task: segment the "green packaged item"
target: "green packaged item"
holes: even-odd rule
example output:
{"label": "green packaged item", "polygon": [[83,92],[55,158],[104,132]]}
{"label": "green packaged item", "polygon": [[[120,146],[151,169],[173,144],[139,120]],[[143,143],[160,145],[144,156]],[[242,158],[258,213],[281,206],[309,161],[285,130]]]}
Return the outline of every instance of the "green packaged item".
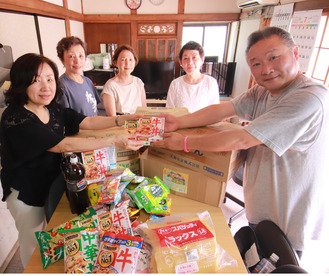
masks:
{"label": "green packaged item", "polygon": [[167,215],[170,213],[171,199],[167,196],[170,194],[170,190],[168,186],[159,178],[155,176],[151,184],[145,185],[140,188],[133,194],[133,198],[140,209],[144,208],[147,213],[163,215]]}
{"label": "green packaged item", "polygon": [[63,244],[64,246],[64,240],[63,236],[64,236],[63,230],[67,230],[74,229],[79,227],[78,222],[83,219],[89,218],[96,214],[96,212],[91,206],[87,211],[69,221],[66,222],[50,230],[46,231],[38,231],[34,233],[36,237],[39,245],[43,269],[47,268],[50,264],[59,260],[64,257]]}

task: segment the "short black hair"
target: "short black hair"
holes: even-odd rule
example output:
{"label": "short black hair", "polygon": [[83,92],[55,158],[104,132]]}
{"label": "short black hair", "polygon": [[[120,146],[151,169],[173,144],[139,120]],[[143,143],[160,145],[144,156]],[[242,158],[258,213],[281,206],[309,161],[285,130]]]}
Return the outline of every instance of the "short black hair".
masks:
{"label": "short black hair", "polygon": [[62,91],[58,84],[58,69],[56,64],[51,60],[45,56],[33,53],[28,53],[20,57],[14,62],[10,71],[10,75],[11,83],[10,87],[7,92],[4,93],[5,97],[5,101],[6,105],[11,105],[22,106],[28,103],[27,89],[33,82],[33,81],[38,75],[39,67],[46,63],[51,67],[54,73],[55,80],[56,84],[56,92],[55,96],[50,105],[57,105],[57,99],[62,96]]}
{"label": "short black hair", "polygon": [[274,35],[278,36],[286,46],[292,49],[296,46],[296,44],[293,38],[290,33],[278,27],[265,27],[264,29],[253,32],[248,38],[247,47],[245,52],[246,56],[248,55],[250,48],[258,42],[265,39],[269,38]]}
{"label": "short black hair", "polygon": [[189,41],[182,47],[179,53],[179,60],[182,60],[182,57],[185,50],[196,50],[198,51],[201,58],[205,57],[204,56],[204,51],[201,45],[198,43],[194,41]]}

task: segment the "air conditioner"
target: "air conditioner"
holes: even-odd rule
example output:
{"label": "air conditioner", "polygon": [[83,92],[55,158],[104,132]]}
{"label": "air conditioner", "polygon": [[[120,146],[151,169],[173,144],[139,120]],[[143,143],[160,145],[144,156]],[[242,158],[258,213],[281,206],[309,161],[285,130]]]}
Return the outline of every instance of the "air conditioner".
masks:
{"label": "air conditioner", "polygon": [[250,8],[262,6],[273,5],[277,5],[279,2],[279,0],[237,0],[237,4],[240,9]]}

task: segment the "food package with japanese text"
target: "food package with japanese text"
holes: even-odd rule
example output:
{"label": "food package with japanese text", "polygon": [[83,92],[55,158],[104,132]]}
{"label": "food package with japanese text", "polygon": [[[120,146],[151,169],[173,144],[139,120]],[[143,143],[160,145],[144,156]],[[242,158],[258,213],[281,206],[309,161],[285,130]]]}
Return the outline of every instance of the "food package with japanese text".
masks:
{"label": "food package with japanese text", "polygon": [[166,215],[170,215],[171,205],[171,198],[169,197],[170,191],[169,187],[162,181],[159,177],[155,176],[151,183],[146,182],[139,185],[133,190],[127,191],[130,196],[134,201],[138,207],[138,208],[142,209],[144,208],[146,212],[151,214]]}
{"label": "food package with japanese text", "polygon": [[144,240],[152,246],[152,256],[156,264],[156,268],[152,268],[152,272],[163,273],[215,273],[225,266],[237,265],[237,261],[228,255],[217,243],[213,224],[209,212],[205,212],[192,214],[180,214],[153,219],[138,226],[136,231]]}
{"label": "food package with japanese text", "polygon": [[145,116],[137,120],[127,120],[125,123],[125,128],[127,129],[128,133],[135,134],[135,140],[139,141],[143,141],[144,145],[150,145],[151,142],[162,140],[162,136],[164,132],[165,121],[165,117],[157,117]]}
{"label": "food package with japanese text", "polygon": [[115,146],[111,146],[104,148],[83,152],[81,153],[82,157],[83,164],[85,169],[85,174],[86,180],[88,184],[98,182],[108,176],[110,171],[116,168],[116,153]]}
{"label": "food package with japanese text", "polygon": [[[128,168],[124,169],[125,168],[118,168],[114,170],[109,172],[111,176],[104,179],[103,186],[99,194],[98,203],[101,204],[105,203],[114,205],[118,204],[121,199],[122,194],[127,185],[135,178],[135,174],[131,172]],[[119,171],[123,171],[119,174],[117,172]]]}
{"label": "food package with japanese text", "polygon": [[99,252],[96,264],[93,269],[92,273],[121,273],[130,274],[135,273],[137,266],[138,257],[142,247],[143,241],[142,237],[137,237],[131,236],[124,234],[117,234],[110,232],[105,232],[101,243]]}
{"label": "food package with japanese text", "polygon": [[64,239],[64,273],[77,274],[91,273],[94,266],[96,262],[99,250],[99,243],[98,232],[94,230],[81,230],[83,231],[71,232],[65,234]]}
{"label": "food package with japanese text", "polygon": [[96,214],[96,212],[93,208],[89,208],[88,210],[79,216],[76,217],[71,220],[64,223],[47,231],[40,231],[34,232],[39,245],[40,252],[42,264],[44,269],[50,265],[50,264],[55,262],[63,258],[64,254],[63,246],[64,244],[64,233],[61,233],[61,231],[74,229],[79,227],[78,221],[83,219],[90,218]]}

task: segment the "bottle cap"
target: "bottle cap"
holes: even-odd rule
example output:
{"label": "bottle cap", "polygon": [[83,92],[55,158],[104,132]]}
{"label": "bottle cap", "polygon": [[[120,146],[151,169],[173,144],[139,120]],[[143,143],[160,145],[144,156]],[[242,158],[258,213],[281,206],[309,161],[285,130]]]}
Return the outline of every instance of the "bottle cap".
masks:
{"label": "bottle cap", "polygon": [[78,163],[78,159],[77,155],[73,154],[70,156],[70,163],[73,164],[77,164]]}
{"label": "bottle cap", "polygon": [[279,256],[278,256],[274,253],[272,253],[270,257],[272,259],[273,259],[274,262],[277,262],[279,260]]}

